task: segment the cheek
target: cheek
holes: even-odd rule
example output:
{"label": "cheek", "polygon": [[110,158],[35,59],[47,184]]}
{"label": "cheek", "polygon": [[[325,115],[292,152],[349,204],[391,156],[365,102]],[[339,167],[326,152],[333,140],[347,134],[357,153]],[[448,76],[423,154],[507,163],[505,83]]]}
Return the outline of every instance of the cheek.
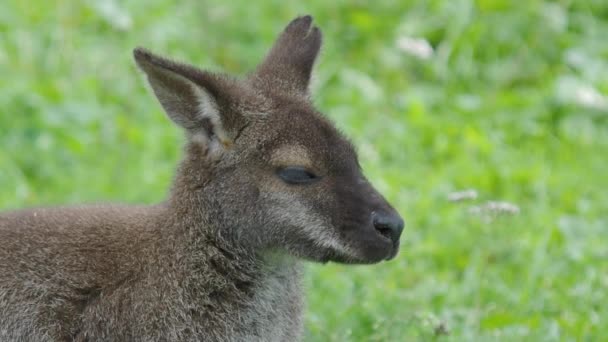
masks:
{"label": "cheek", "polygon": [[[270,226],[275,226],[275,237],[285,248],[285,242],[288,242],[286,246],[296,246],[296,250],[301,243],[292,243],[297,242],[306,241],[311,248],[318,247],[317,251],[332,250],[347,255],[351,254],[349,248],[345,246],[336,230],[331,225],[328,219],[320,214],[317,209],[313,208],[307,203],[294,197],[294,194],[280,193],[273,193],[263,197],[266,197],[263,202],[267,203],[267,214],[271,222]],[[299,253],[304,254],[313,252],[312,250],[304,250]]]}
{"label": "cheek", "polygon": [[288,185],[274,174],[266,174],[257,176],[257,180],[260,194],[259,196],[260,202],[264,203],[265,211],[272,219],[277,220],[284,225],[300,227],[321,226],[325,229],[330,229],[333,224],[335,211],[337,207],[334,194],[323,184],[318,183],[305,185]]}
{"label": "cheek", "polygon": [[244,217],[250,220],[252,217],[256,216],[259,211],[258,203],[261,196],[259,184],[256,184],[255,177],[251,177],[247,172],[240,172],[231,175],[222,179],[218,188],[209,190],[214,192],[212,197],[221,203],[226,203],[222,206],[224,210],[231,210],[234,217]]}
{"label": "cheek", "polygon": [[264,197],[264,201],[267,205],[267,213],[269,217],[281,224],[287,226],[301,228],[314,226],[315,227],[323,227],[327,225],[326,220],[325,220],[313,210],[292,194],[273,192]]}

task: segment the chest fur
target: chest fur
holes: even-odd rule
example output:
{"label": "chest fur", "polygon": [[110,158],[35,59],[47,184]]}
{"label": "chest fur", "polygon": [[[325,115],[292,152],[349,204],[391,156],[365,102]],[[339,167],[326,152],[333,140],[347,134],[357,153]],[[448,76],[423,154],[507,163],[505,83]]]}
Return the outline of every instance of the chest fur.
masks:
{"label": "chest fur", "polygon": [[[133,287],[122,293],[118,290],[103,304],[88,308],[86,326],[81,333],[84,338],[91,340],[180,341],[296,341],[300,339],[302,328],[302,299],[300,281],[300,267],[294,264],[264,266],[260,275],[250,283],[235,283],[227,278],[223,284],[216,276],[211,283],[194,277],[181,284],[169,275],[165,279],[171,286],[164,287],[154,286],[154,293],[143,287],[140,293],[146,293],[145,297],[133,297]],[[118,313],[121,318],[114,320],[114,326],[110,325],[106,317],[116,317]]]}

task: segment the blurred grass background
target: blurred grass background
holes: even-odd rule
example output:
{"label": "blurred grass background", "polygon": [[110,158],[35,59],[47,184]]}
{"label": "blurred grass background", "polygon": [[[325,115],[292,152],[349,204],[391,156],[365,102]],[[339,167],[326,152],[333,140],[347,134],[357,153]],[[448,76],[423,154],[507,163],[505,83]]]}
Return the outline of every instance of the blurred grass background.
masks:
{"label": "blurred grass background", "polygon": [[[372,267],[309,265],[306,341],[393,341],[416,340],[487,341],[599,341],[608,336],[608,129],[608,2],[602,0],[522,1],[495,0],[321,1],[186,1],[150,0],[33,1],[4,0],[0,6],[0,208],[105,201],[156,203],[164,198],[180,153],[181,132],[170,124],[134,67],[130,51],[137,45],[217,71],[243,73],[254,68],[284,25],[298,14],[311,13],[325,34],[325,45],[315,79],[316,103],[358,144],[365,172],[407,219],[404,248],[396,260]],[[474,188],[479,198],[468,202],[448,202],[450,192]],[[490,200],[506,201],[520,210],[510,214],[493,211],[483,204]]]}

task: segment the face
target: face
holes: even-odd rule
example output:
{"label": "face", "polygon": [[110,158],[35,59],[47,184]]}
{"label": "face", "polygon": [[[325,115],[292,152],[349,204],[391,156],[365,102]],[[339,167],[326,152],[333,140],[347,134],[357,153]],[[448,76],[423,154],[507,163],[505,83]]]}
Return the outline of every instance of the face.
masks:
{"label": "face", "polygon": [[256,213],[263,213],[263,218],[257,221],[268,233],[268,248],[279,248],[299,257],[321,262],[332,261],[346,263],[372,263],[393,258],[398,253],[400,237],[404,222],[399,215],[373,187],[362,173],[353,147],[332,125],[307,104],[298,101],[292,103],[286,102],[276,110],[263,116],[244,131],[239,145],[248,150],[241,152],[250,158],[247,174],[255,175],[249,179],[256,184]]}
{"label": "face", "polygon": [[373,187],[363,175],[352,146],[310,103],[308,90],[311,72],[322,41],[321,31],[312,24],[312,16],[303,16],[295,19],[284,29],[266,57],[254,72],[242,82],[157,56],[144,49],[135,49],[134,55],[140,69],[145,73],[156,96],[170,118],[187,131],[191,143],[181,175],[186,185],[182,191],[195,191],[198,197],[211,203],[208,208],[220,208],[209,216],[231,228],[221,234],[234,234],[237,240],[259,248],[285,251],[295,256],[321,262],[372,263],[393,258],[398,251],[403,222],[399,215]]}

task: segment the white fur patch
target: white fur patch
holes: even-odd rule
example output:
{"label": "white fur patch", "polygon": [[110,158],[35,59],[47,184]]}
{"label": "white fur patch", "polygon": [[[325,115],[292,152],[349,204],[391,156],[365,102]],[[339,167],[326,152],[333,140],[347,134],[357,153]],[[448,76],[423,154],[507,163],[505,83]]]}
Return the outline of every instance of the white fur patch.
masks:
{"label": "white fur patch", "polygon": [[192,84],[192,88],[198,100],[198,114],[201,119],[208,119],[211,123],[213,127],[213,132],[216,138],[217,139],[210,139],[206,137],[205,141],[200,141],[208,144],[210,153],[214,154],[224,148],[229,147],[232,143],[223,127],[221,120],[220,111],[214,98],[205,90],[196,85]]}
{"label": "white fur patch", "polygon": [[308,152],[304,147],[297,145],[286,145],[277,149],[272,153],[271,158],[271,163],[274,165],[283,167],[292,166],[300,166],[312,169],[313,167],[312,162],[310,156]]}
{"label": "white fur patch", "polygon": [[272,193],[271,198],[278,203],[283,203],[283,205],[270,207],[270,214],[280,221],[293,226],[301,228],[314,243],[320,247],[329,249],[339,253],[345,256],[355,256],[351,248],[344,243],[329,224],[320,216],[314,213],[301,202],[287,194],[281,193]]}

